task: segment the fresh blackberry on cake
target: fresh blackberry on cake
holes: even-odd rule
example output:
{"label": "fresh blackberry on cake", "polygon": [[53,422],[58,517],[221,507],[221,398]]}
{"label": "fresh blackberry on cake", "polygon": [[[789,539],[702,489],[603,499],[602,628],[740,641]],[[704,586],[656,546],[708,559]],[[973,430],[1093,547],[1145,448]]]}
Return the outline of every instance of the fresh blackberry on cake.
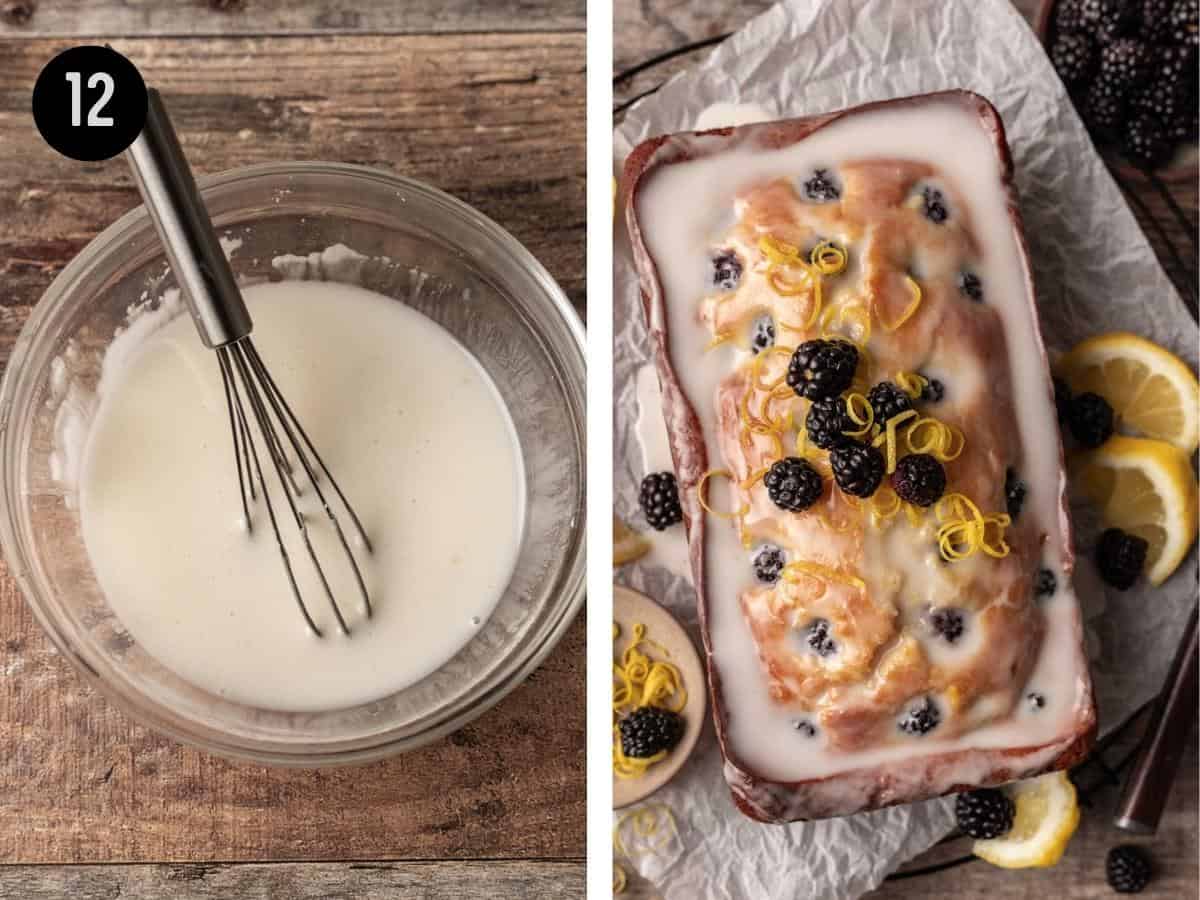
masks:
{"label": "fresh blackberry on cake", "polygon": [[1105,868],[1107,884],[1117,893],[1139,893],[1148,885],[1153,873],[1152,866],[1149,857],[1141,848],[1131,845],[1113,847],[1107,854]]}
{"label": "fresh blackberry on cake", "polygon": [[755,576],[759,582],[770,584],[777,582],[786,564],[786,558],[783,549],[773,544],[764,544],[755,555],[753,562]]}
{"label": "fresh blackberry on cake", "polygon": [[1102,48],[1100,55],[1099,78],[1110,82],[1117,92],[1127,97],[1135,90],[1147,82],[1151,73],[1151,58],[1148,47],[1139,40],[1131,38],[1121,38]]}
{"label": "fresh blackberry on cake", "polygon": [[1102,132],[1114,132],[1123,121],[1127,103],[1125,96],[1110,79],[1101,77],[1096,79],[1088,90],[1084,105],[1084,114],[1090,125]]}
{"label": "fresh blackberry on cake", "polygon": [[1052,380],[1054,391],[1054,399],[1058,423],[1062,426],[1066,425],[1069,418],[1072,400],[1072,395],[1069,387],[1066,382],[1055,376]]}
{"label": "fresh blackberry on cake", "polygon": [[827,397],[812,402],[805,419],[805,423],[809,441],[819,449],[830,450],[847,440],[844,432],[855,427],[847,413],[845,403],[841,397]]}
{"label": "fresh blackberry on cake", "polygon": [[929,622],[934,632],[951,644],[955,643],[963,634],[965,630],[965,619],[961,610],[948,607],[934,609],[930,614]]}
{"label": "fresh blackberry on cake", "polygon": [[912,409],[912,405],[910,397],[896,385],[888,380],[876,384],[868,392],[867,399],[871,406],[874,413],[874,422],[883,429],[892,418]]}
{"label": "fresh blackberry on cake", "polygon": [[940,380],[923,376],[926,381],[918,398],[919,401],[934,404],[939,403],[945,398],[945,385]]}
{"label": "fresh blackberry on cake", "polygon": [[858,349],[852,343],[842,340],[813,339],[800,344],[791,357],[786,378],[788,383],[797,395],[813,400],[837,396],[847,389],[852,382],[859,359]]}
{"label": "fresh blackberry on cake", "polygon": [[1200,46],[1200,0],[1175,0],[1169,15],[1168,29],[1168,36],[1172,43],[1194,47]]}
{"label": "fresh blackberry on cake", "polygon": [[962,272],[959,277],[958,284],[959,289],[962,294],[972,300],[980,303],[983,299],[983,292],[981,280],[978,276],[970,272]]}
{"label": "fresh blackberry on cake", "polygon": [[885,473],[885,463],[882,453],[872,446],[857,441],[849,440],[832,449],[830,453],[830,463],[835,480],[841,490],[847,494],[862,498],[871,497],[878,488]]}
{"label": "fresh blackberry on cake", "polygon": [[942,224],[948,219],[949,214],[943,193],[938,189],[926,186],[922,193],[923,213],[927,219],[936,224]]}
{"label": "fresh blackberry on cake", "polygon": [[1057,589],[1057,580],[1055,575],[1051,570],[1043,568],[1038,571],[1035,581],[1034,589],[1036,597],[1046,597],[1054,595]]}
{"label": "fresh blackberry on cake", "polygon": [[1012,799],[1000,790],[989,788],[984,788],[958,794],[955,803],[955,815],[959,829],[969,837],[979,840],[988,840],[1000,837],[1011,830],[1015,814],[1015,805]]}
{"label": "fresh blackberry on cake", "polygon": [[830,633],[832,629],[831,623],[825,619],[817,618],[808,625],[806,640],[809,646],[821,657],[827,657],[837,652],[837,645]]}
{"label": "fresh blackberry on cake", "polygon": [[1020,514],[1027,492],[1027,487],[1011,467],[1006,469],[1005,482],[1005,492],[1006,508],[1009,515],[1014,521]]}
{"label": "fresh blackberry on cake", "polygon": [[801,512],[812,506],[820,497],[823,491],[823,484],[821,476],[808,461],[795,457],[786,457],[775,462],[766,473],[763,480],[770,498],[778,507],[787,511]]}
{"label": "fresh blackberry on cake", "polygon": [[1140,7],[1140,19],[1139,36],[1148,43],[1156,45],[1164,43],[1168,37],[1170,29],[1169,15],[1173,4],[1173,0],[1142,0]]}
{"label": "fresh blackberry on cake", "polygon": [[1056,5],[1054,21],[1055,27],[1058,34],[1067,34],[1080,32],[1084,30],[1085,26],[1083,15],[1083,0],[1061,0]]}
{"label": "fresh blackberry on cake", "polygon": [[816,169],[812,177],[803,182],[804,192],[807,199],[817,202],[831,202],[840,199],[840,190],[837,185],[828,175],[828,169]]}
{"label": "fresh blackberry on cake", "polygon": [[773,346],[775,342],[775,327],[773,319],[769,316],[762,316],[755,320],[751,331],[750,346],[753,353],[757,354]]}
{"label": "fresh blackberry on cake", "polygon": [[1126,157],[1139,168],[1150,170],[1156,169],[1169,159],[1172,154],[1174,142],[1169,137],[1167,131],[1156,116],[1150,113],[1141,113],[1130,121],[1122,138],[1121,147]]}
{"label": "fresh blackberry on cake", "polygon": [[1086,34],[1061,34],[1055,42],[1050,54],[1052,62],[1060,77],[1067,86],[1072,88],[1086,83],[1096,68],[1097,56],[1093,42]]}
{"label": "fresh blackberry on cake", "polygon": [[712,257],[712,285],[721,290],[732,290],[736,288],[742,276],[743,268],[741,260],[733,250],[721,250]]}
{"label": "fresh blackberry on cake", "polygon": [[892,477],[892,486],[901,500],[920,507],[928,507],[935,503],[943,494],[946,484],[945,470],[940,462],[930,454],[921,453],[906,455],[898,461]]}
{"label": "fresh blackberry on cake", "polygon": [[926,697],[920,704],[909,709],[900,719],[897,724],[899,730],[912,735],[925,735],[934,729],[940,722],[941,715],[939,709],[930,698]]}
{"label": "fresh blackberry on cake", "polygon": [[1148,547],[1148,541],[1117,528],[1109,528],[1101,535],[1096,552],[1096,561],[1099,572],[1104,581],[1117,589],[1126,590],[1135,583],[1144,566]]}
{"label": "fresh blackberry on cake", "polygon": [[619,721],[622,752],[628,757],[642,759],[673,749],[682,736],[684,723],[680,715],[672,711],[655,707],[645,706],[636,709]]}
{"label": "fresh blackberry on cake", "polygon": [[681,522],[683,517],[677,485],[674,475],[668,471],[646,475],[640,487],[639,502],[649,524],[656,530],[661,531],[672,525]]}
{"label": "fresh blackberry on cake", "polygon": [[1081,11],[1085,29],[1095,35],[1096,39],[1102,43],[1108,42],[1131,29],[1136,19],[1136,10],[1125,0],[1083,0]]}
{"label": "fresh blackberry on cake", "polygon": [[1072,434],[1078,443],[1086,448],[1097,448],[1112,435],[1114,428],[1112,408],[1104,398],[1092,392],[1086,392],[1076,396],[1072,401],[1069,420],[1069,426]]}

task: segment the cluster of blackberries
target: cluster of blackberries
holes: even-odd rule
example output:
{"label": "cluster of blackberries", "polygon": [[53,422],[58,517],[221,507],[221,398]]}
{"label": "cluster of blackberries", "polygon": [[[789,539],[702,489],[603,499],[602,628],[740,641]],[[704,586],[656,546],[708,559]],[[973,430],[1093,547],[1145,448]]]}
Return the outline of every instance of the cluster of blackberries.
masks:
{"label": "cluster of blackberries", "polygon": [[1177,144],[1197,138],[1196,74],[1197,48],[1200,43],[1200,0],[1059,0],[1052,25],[1051,60],[1092,129],[1101,137],[1118,143],[1126,156],[1137,165],[1152,169],[1166,162]]}
{"label": "cluster of blackberries", "polygon": [[1084,448],[1093,449],[1104,443],[1114,433],[1115,417],[1111,406],[1102,396],[1089,392],[1073,395],[1068,385],[1057,377],[1053,379],[1057,415],[1060,426],[1065,426],[1076,442]]}

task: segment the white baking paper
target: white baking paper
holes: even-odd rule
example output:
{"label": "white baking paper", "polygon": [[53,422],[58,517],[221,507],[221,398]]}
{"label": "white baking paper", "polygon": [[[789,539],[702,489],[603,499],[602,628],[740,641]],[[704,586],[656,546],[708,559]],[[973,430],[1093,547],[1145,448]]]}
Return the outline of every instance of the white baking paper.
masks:
{"label": "white baking paper", "polygon": [[[789,0],[764,13],[718,47],[708,59],[633,107],[614,135],[616,172],[631,148],[649,136],[695,128],[705,110],[720,103],[703,124],[732,124],[739,111],[779,118],[820,113],[871,101],[952,88],[968,88],[991,99],[1006,123],[1036,279],[1042,324],[1052,356],[1092,333],[1129,329],[1170,348],[1196,367],[1198,331],[1096,151],[1033,32],[1007,0]],[[835,820],[779,826],[757,824],[738,813],[729,799],[710,722],[695,755],[676,779],[646,802],[671,809],[679,835],[655,836],[651,853],[630,833],[631,865],[669,900],[853,899],[880,884],[885,875],[941,838],[952,828],[951,803],[938,800]],[[1112,728],[1158,690],[1197,592],[1196,551],[1164,587],[1105,593],[1087,559],[1098,532],[1094,518],[1081,501],[1074,503],[1080,559],[1077,588],[1083,599],[1102,731]],[[614,451],[616,511],[627,521],[647,532],[637,506],[637,486],[646,471],[669,468],[660,437],[642,433],[658,418],[654,409],[639,410],[638,371],[649,363],[649,345],[637,299],[637,284],[622,220],[617,222],[615,260]],[[653,537],[660,545],[647,559],[621,570],[617,578],[667,605],[699,640],[691,580],[678,572],[679,548],[661,545],[684,540],[681,527]],[[657,399],[643,385],[641,405],[652,407]]]}

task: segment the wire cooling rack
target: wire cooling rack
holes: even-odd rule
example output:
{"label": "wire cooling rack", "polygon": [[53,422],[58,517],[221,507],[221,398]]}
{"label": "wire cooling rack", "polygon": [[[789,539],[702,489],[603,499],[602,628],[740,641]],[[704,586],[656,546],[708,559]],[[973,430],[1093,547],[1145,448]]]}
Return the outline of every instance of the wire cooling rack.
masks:
{"label": "wire cooling rack", "polygon": [[[1134,168],[1120,159],[1104,155],[1105,163],[1130,204],[1148,225],[1154,239],[1152,243],[1161,261],[1169,260],[1174,265],[1165,267],[1193,319],[1198,317],[1197,276],[1197,226],[1158,175],[1143,169],[1136,171],[1144,185],[1129,176],[1126,169]],[[1113,762],[1112,757],[1134,734],[1145,713],[1154,704],[1152,700],[1146,702],[1094,745],[1089,755],[1071,770],[1070,776],[1076,787],[1080,804],[1087,808],[1092,806],[1099,790],[1120,785],[1122,773],[1131,763],[1138,750],[1137,741]],[[642,73],[652,71],[673,60],[690,55],[722,43],[731,33],[723,34],[686,44],[648,58],[616,73],[613,82],[614,90]],[[968,853],[947,860],[894,873],[886,877],[890,882],[926,876],[973,862],[980,858]],[[1169,222],[1156,215],[1142,195],[1145,187],[1159,194],[1184,235],[1183,243],[1172,238]],[[652,87],[614,104],[613,113],[614,123],[619,122],[629,108],[662,87],[666,79],[661,79]],[[964,834],[954,833],[939,841],[938,847],[966,840]]]}

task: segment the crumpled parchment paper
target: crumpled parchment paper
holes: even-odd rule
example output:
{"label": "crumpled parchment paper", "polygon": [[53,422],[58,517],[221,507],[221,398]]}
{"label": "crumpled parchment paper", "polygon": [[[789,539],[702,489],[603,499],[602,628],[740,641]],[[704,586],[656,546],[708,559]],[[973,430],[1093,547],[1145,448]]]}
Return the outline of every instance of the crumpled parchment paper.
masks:
{"label": "crumpled parchment paper", "polygon": [[[1096,151],[1033,32],[1007,0],[905,0],[789,0],[758,16],[705,60],[632,108],[614,135],[616,172],[631,148],[649,136],[694,128],[702,111],[715,104],[753,104],[774,118],[820,113],[870,101],[956,87],[972,89],[993,101],[1006,123],[1034,267],[1043,330],[1053,357],[1086,336],[1109,330],[1130,330],[1167,346],[1196,368],[1198,331]],[[857,897],[878,885],[887,873],[933,844],[952,828],[951,802],[938,800],[844,818],[782,827],[757,824],[735,811],[724,781],[711,722],[693,757],[675,780],[641,805],[669,807],[677,826],[640,839],[628,821],[623,834],[633,867],[669,900],[811,898],[834,900]],[[1094,516],[1083,502],[1074,502],[1080,567],[1075,580],[1083,602],[1103,734],[1158,691],[1198,588],[1195,551],[1165,586],[1105,593],[1087,559],[1098,532]],[[637,372],[651,359],[623,219],[617,217],[614,281],[614,484],[616,512],[638,529],[648,530],[638,511],[637,488],[646,466],[666,466],[638,432]],[[660,564],[682,554],[665,543],[684,541],[681,527],[658,535],[656,553],[620,571],[618,579],[666,604],[700,642],[691,583],[681,567]]]}

